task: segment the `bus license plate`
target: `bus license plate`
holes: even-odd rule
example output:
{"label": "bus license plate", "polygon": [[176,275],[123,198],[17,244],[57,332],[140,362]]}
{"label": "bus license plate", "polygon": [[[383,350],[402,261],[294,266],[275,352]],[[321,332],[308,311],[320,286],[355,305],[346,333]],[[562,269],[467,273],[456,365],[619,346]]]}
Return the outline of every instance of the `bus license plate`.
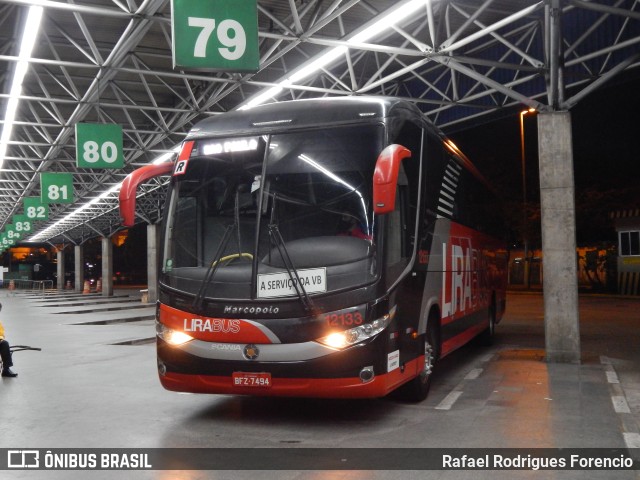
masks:
{"label": "bus license plate", "polygon": [[256,373],[242,372],[234,372],[232,375],[233,386],[238,387],[257,387],[268,388],[272,386],[271,374],[267,372]]}

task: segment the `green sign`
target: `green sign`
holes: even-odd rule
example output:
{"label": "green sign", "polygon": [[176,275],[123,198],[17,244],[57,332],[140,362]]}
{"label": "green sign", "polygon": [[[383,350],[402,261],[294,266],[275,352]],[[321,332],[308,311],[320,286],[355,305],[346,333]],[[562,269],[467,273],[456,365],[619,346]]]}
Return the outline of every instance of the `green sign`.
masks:
{"label": "green sign", "polygon": [[5,232],[0,238],[0,241],[3,247],[6,247],[4,248],[11,246],[15,244],[15,240],[13,239],[9,239],[6,234]]}
{"label": "green sign", "polygon": [[31,234],[32,230],[33,222],[24,215],[14,215],[13,220],[14,230],[19,233],[23,236]]}
{"label": "green sign", "polygon": [[5,226],[5,235],[7,239],[17,241],[23,236],[20,232],[16,231],[15,225],[11,224],[9,224]]}
{"label": "green sign", "polygon": [[23,201],[24,209],[24,214],[29,220],[34,221],[43,221],[48,219],[49,208],[47,204],[42,203],[40,198],[36,197],[25,197]]}
{"label": "green sign", "polygon": [[78,123],[75,130],[76,136],[76,166],[79,168],[113,169],[122,168],[124,165],[122,126],[114,124],[104,124]]}
{"label": "green sign", "polygon": [[233,71],[239,72],[243,71],[254,72],[258,70],[259,64],[257,0],[217,0],[213,1],[191,0],[172,0],[172,44],[174,68],[184,68],[204,70]]}
{"label": "green sign", "polygon": [[41,201],[48,204],[55,203],[73,203],[73,175],[70,173],[40,173],[41,187]]}

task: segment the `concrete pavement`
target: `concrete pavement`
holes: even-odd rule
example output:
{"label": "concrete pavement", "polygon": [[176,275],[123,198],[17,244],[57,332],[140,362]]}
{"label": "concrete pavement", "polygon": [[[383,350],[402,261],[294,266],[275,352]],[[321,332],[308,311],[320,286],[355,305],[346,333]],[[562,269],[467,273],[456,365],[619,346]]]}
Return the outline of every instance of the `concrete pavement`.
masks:
{"label": "concrete pavement", "polygon": [[[640,299],[580,296],[582,357],[581,365],[545,363],[542,296],[538,294],[510,294],[506,318],[499,326],[493,347],[467,346],[441,361],[428,399],[420,404],[408,404],[390,398],[359,401],[276,399],[209,395],[181,395],[164,391],[158,383],[155,364],[153,305],[141,305],[137,291],[116,291],[116,297],[69,295],[38,296],[1,291],[2,317],[10,342],[41,347],[41,352],[17,352],[14,357],[18,378],[0,381],[0,403],[3,413],[0,448],[260,448],[459,448],[640,448]],[[638,471],[497,471],[362,472],[354,471],[247,471],[206,473],[189,470],[134,472],[22,471],[0,472],[1,478],[167,478],[300,479],[315,478],[490,479],[512,478],[639,479]]]}

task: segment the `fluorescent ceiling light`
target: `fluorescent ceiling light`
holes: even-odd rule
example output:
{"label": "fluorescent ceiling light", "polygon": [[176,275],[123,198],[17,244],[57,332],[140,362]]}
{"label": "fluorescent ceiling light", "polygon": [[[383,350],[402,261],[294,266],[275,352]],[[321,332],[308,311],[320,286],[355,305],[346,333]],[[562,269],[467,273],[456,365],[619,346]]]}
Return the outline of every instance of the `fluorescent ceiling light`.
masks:
{"label": "fluorescent ceiling light", "polygon": [[348,42],[353,43],[361,43],[369,40],[388,29],[393,27],[398,23],[404,20],[415,13],[421,8],[424,8],[426,4],[424,0],[414,0],[389,12],[382,18],[349,39]]}
{"label": "fluorescent ceiling light", "polygon": [[[266,102],[270,99],[274,98],[283,90],[283,86],[276,86],[268,89],[251,100],[245,105],[239,108],[240,110],[244,110],[255,106],[260,105]],[[281,82],[283,84],[285,83]]]}
{"label": "fluorescent ceiling light", "polygon": [[0,139],[0,170],[4,161],[12,132],[20,96],[22,92],[22,83],[27,72],[33,49],[40,27],[43,11],[43,7],[33,6],[29,8],[25,26],[22,37],[18,61],[15,68],[5,115],[3,130]]}
{"label": "fluorescent ceiling light", "polygon": [[[316,58],[308,62],[285,79],[280,81],[277,85],[266,90],[247,102],[240,110],[246,109],[263,104],[276,96],[287,87],[303,80],[314,74],[348,52],[348,46],[339,46],[330,49]],[[420,9],[425,7],[425,0],[413,0],[397,7],[360,32],[345,41],[347,44],[354,45],[366,42],[383,32],[393,27],[398,23],[412,15]]]}
{"label": "fluorescent ceiling light", "polygon": [[[85,210],[89,207],[114,194],[118,195],[123,182],[119,182],[97,196],[85,203],[81,205],[76,209],[45,229],[30,237],[27,241],[34,242],[45,237],[56,228],[72,220],[77,215]],[[174,147],[171,151],[164,153],[152,161],[153,164],[157,164],[172,160],[175,155],[179,153],[182,145],[180,144]]]}

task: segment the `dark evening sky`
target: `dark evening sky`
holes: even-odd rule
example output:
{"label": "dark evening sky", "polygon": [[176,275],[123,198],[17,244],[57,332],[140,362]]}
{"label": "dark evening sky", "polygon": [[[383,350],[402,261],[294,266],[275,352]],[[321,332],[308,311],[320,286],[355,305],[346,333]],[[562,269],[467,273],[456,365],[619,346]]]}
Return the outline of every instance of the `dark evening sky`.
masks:
{"label": "dark evening sky", "polygon": [[[606,86],[588,96],[571,111],[572,119],[578,238],[578,244],[615,240],[615,233],[608,216],[611,211],[627,208],[640,208],[640,80],[635,80]],[[506,200],[515,203],[522,202],[522,189],[519,112],[524,108],[504,112],[500,118],[466,130],[449,135],[503,194]],[[525,136],[527,172],[527,196],[530,202],[537,202],[539,194],[537,155],[537,130],[535,116],[526,115],[525,120]]]}

